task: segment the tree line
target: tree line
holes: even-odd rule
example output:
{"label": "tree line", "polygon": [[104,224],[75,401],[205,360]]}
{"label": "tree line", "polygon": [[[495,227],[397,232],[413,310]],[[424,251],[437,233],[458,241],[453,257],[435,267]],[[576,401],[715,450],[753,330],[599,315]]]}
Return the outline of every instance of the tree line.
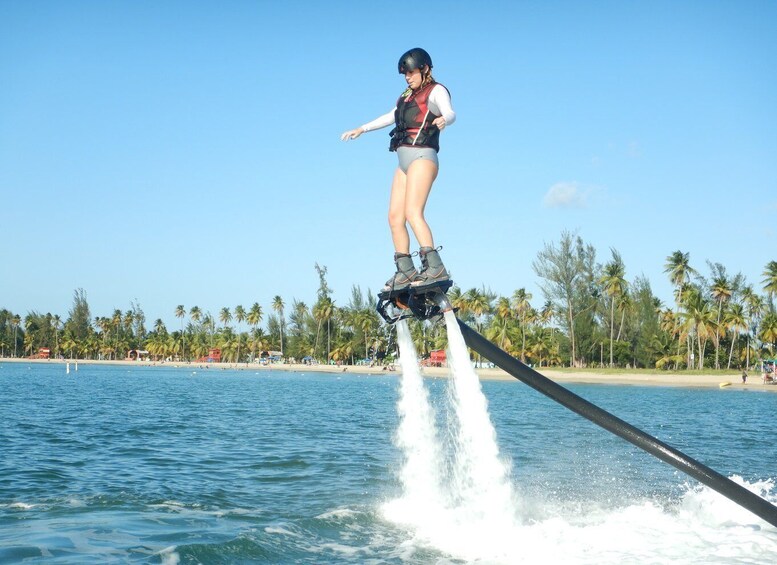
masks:
{"label": "tree line", "polygon": [[[534,366],[629,367],[669,369],[727,369],[753,366],[763,358],[774,358],[777,341],[777,315],[774,298],[777,288],[777,260],[765,265],[759,291],[740,273],[730,274],[722,264],[706,261],[706,274],[691,264],[689,254],[678,250],[667,256],[664,271],[674,287],[674,303],[665,305],[654,295],[647,277],[627,278],[625,262],[615,248],[604,263],[597,262],[596,250],[578,235],[564,231],[558,242],[547,243],[532,263],[542,291],[541,302],[521,287],[508,296],[500,296],[485,289],[453,287],[448,296],[459,317],[511,354]],[[76,289],[68,318],[30,310],[25,317],[0,308],[0,356],[30,357],[46,346],[54,357],[97,359],[124,359],[130,350],[147,350],[153,358],[192,361],[206,357],[210,348],[220,348],[223,361],[242,362],[253,360],[263,352],[280,351],[285,359],[298,361],[308,357],[320,362],[356,363],[391,357],[396,350],[393,329],[375,312],[373,294],[353,285],[347,304],[337,305],[327,281],[327,267],[315,264],[319,285],[313,304],[294,299],[288,305],[279,294],[272,299],[269,313],[260,305],[225,307],[215,314],[181,304],[172,309],[180,324],[170,329],[158,318],[149,327],[141,306],[133,302],[128,310],[92,318],[84,289]],[[448,345],[442,325],[411,320],[411,333],[422,356]]]}

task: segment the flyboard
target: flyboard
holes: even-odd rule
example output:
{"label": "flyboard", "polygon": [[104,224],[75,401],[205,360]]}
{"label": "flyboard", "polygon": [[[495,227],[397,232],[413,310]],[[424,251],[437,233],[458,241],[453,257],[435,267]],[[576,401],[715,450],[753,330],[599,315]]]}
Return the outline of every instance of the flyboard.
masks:
{"label": "flyboard", "polygon": [[[577,395],[551,380],[499,348],[459,319],[458,323],[466,344],[512,376],[565,407],[683,472],[733,501],[777,528],[777,506],[694,459]],[[446,294],[453,283],[449,280],[434,284],[380,292],[378,296],[377,311],[389,325],[400,320],[413,317],[423,320],[439,319],[445,311],[453,310]]]}
{"label": "flyboard", "polygon": [[400,289],[384,291],[378,294],[377,311],[388,324],[393,324],[400,320],[414,317],[423,320],[428,320],[440,316],[447,310],[453,310],[447,298],[446,294],[453,284],[452,280],[447,280],[416,287],[410,286]]}

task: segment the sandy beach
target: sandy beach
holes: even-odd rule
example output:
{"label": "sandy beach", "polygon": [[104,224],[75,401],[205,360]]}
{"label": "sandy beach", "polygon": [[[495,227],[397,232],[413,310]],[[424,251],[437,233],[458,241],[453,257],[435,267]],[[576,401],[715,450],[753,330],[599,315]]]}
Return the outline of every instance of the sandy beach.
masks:
{"label": "sandy beach", "polygon": [[[579,370],[543,368],[539,372],[554,381],[560,383],[577,383],[642,386],[667,386],[759,390],[777,392],[777,385],[763,383],[760,374],[755,372],[750,373],[746,383],[741,383],[741,372],[732,370],[706,374],[686,374],[682,372],[657,373],[637,370],[618,372],[598,372],[594,370]],[[79,365],[95,365],[158,366],[178,368],[188,370],[242,370],[259,372],[268,371],[286,371],[302,373],[348,373],[369,375],[382,374],[398,374],[402,370],[398,365],[394,371],[388,371],[379,366],[333,365],[280,364],[264,365],[257,363],[199,363],[163,362],[120,360],[77,360]],[[476,370],[481,380],[516,380],[510,375],[499,368],[477,368]],[[0,358],[0,367],[5,363],[50,364],[64,365],[68,362],[73,366],[77,361],[9,358]],[[444,378],[449,376],[450,370],[446,367],[423,367],[422,372],[425,377]]]}

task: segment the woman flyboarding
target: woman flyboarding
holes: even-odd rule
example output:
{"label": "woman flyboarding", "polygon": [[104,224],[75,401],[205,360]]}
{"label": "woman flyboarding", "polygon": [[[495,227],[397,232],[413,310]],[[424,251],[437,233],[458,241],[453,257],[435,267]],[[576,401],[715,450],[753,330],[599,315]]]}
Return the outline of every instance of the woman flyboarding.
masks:
{"label": "woman flyboarding", "polygon": [[[449,276],[439,256],[439,248],[435,248],[432,233],[424,217],[424,209],[438,170],[439,135],[442,130],[456,120],[447,88],[436,82],[431,73],[433,65],[430,55],[422,48],[414,48],[403,54],[398,63],[399,73],[404,75],[408,87],[399,98],[395,108],[386,114],[355,129],[344,132],[340,138],[345,141],[358,138],[361,134],[394,124],[389,149],[397,152],[399,163],[393,177],[388,216],[395,252],[396,273],[386,284],[383,291],[402,290],[409,286],[422,287],[448,280]],[[420,272],[416,270],[409,250],[410,240],[407,228],[408,222],[420,246],[419,254],[422,267]]]}

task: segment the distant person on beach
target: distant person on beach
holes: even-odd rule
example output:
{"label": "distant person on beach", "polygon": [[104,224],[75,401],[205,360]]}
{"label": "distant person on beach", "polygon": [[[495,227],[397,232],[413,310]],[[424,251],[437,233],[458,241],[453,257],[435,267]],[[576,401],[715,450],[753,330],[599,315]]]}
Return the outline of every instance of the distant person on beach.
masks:
{"label": "distant person on beach", "polygon": [[[370,122],[341,134],[342,141],[354,140],[364,133],[393,125],[389,150],[397,152],[399,164],[394,174],[389,205],[389,221],[395,253],[394,258],[396,273],[386,283],[384,291],[401,290],[411,286],[424,286],[447,280],[449,276],[435,247],[431,231],[424,217],[424,209],[439,167],[438,157],[440,132],[447,126],[454,123],[456,116],[452,108],[450,94],[446,87],[435,81],[431,73],[433,65],[431,57],[424,49],[414,48],[401,55],[398,64],[398,72],[403,74],[408,86],[399,98],[394,109]],[[410,251],[408,222],[420,247],[421,271],[416,271]]]}
{"label": "distant person on beach", "polygon": [[747,374],[746,370],[743,370],[742,377],[742,383],[745,384],[747,380],[748,375]]}

